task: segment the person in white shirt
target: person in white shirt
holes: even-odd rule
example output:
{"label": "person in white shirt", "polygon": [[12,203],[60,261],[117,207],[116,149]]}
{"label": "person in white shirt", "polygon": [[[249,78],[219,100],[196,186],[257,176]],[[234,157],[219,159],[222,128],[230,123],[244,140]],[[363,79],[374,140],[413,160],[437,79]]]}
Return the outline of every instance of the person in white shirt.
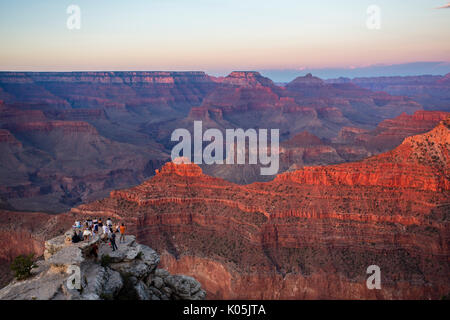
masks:
{"label": "person in white shirt", "polygon": [[103,225],[102,230],[103,228],[103,234],[108,234],[109,232],[109,227],[107,225]]}
{"label": "person in white shirt", "polygon": [[83,236],[86,241],[86,238],[89,242],[90,240],[92,233],[89,229],[85,229],[83,233]]}
{"label": "person in white shirt", "polygon": [[108,218],[106,222],[106,224],[108,227],[112,227],[113,224],[110,218]]}

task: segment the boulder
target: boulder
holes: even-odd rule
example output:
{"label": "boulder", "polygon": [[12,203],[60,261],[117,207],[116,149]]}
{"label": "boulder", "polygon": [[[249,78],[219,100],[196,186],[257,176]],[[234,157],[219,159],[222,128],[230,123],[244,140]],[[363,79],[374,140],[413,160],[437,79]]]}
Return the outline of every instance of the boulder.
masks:
{"label": "boulder", "polygon": [[167,270],[163,269],[156,269],[154,273],[156,277],[157,276],[163,278],[164,278],[170,275],[170,274]]}
{"label": "boulder", "polygon": [[109,297],[116,297],[120,290],[122,289],[123,285],[123,281],[121,275],[117,272],[109,268],[105,268],[105,271],[103,275],[103,281],[99,295],[100,297],[104,296]]}
{"label": "boulder", "polygon": [[138,252],[138,257],[146,264],[150,267],[151,271],[154,271],[159,263],[160,262],[160,258],[158,254],[152,249],[147,246],[139,244],[138,246],[137,244]]}
{"label": "boulder", "polygon": [[136,294],[139,300],[151,300],[151,295],[148,289],[142,281],[139,281],[134,287]]}
{"label": "boulder", "polygon": [[167,285],[169,287],[173,290],[172,294],[176,296],[177,298],[190,300],[193,299],[199,299],[206,296],[206,293],[199,293],[199,291],[203,291],[199,282],[193,278],[188,276],[182,275],[171,275],[166,277],[164,281]]}
{"label": "boulder", "polygon": [[112,263],[110,266],[112,269],[117,271],[124,275],[137,277],[135,278],[139,279],[142,279],[149,275],[151,271],[151,270],[148,265],[143,262],[139,260],[137,260],[130,262]]}
{"label": "boulder", "polygon": [[45,242],[44,247],[45,245],[44,256],[46,260],[60,250],[66,246],[67,246],[66,239],[66,235],[62,235],[55,238],[49,240]]}
{"label": "boulder", "polygon": [[164,286],[164,282],[163,279],[157,276],[153,277],[151,284],[155,287],[155,288],[160,289]]}
{"label": "boulder", "polygon": [[160,300],[163,295],[163,293],[161,291],[154,287],[150,287],[149,289],[152,294],[156,296],[157,296]]}
{"label": "boulder", "polygon": [[113,270],[107,267],[103,267],[98,264],[92,264],[82,270],[83,280],[83,290],[82,299],[90,299],[96,296],[100,299],[109,300],[114,299],[119,293],[123,286],[123,280],[119,272]]}
{"label": "boulder", "polygon": [[66,246],[58,251],[47,259],[48,262],[53,270],[53,271],[66,272],[67,268],[72,265],[80,266],[83,261],[85,261],[84,256],[83,258],[82,251],[76,246]]}

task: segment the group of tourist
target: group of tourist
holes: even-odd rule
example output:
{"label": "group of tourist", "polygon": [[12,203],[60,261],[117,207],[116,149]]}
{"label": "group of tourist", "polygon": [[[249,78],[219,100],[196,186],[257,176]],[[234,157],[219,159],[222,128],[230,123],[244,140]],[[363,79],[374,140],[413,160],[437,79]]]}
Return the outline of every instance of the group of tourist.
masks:
{"label": "group of tourist", "polygon": [[118,249],[116,243],[116,234],[120,233],[120,243],[125,242],[125,227],[124,223],[120,224],[113,225],[112,219],[108,218],[104,223],[101,218],[98,219],[87,219],[83,224],[77,220],[73,226],[73,230],[72,243],[77,243],[86,240],[90,241],[92,239],[97,236],[104,240],[109,240],[113,252]]}

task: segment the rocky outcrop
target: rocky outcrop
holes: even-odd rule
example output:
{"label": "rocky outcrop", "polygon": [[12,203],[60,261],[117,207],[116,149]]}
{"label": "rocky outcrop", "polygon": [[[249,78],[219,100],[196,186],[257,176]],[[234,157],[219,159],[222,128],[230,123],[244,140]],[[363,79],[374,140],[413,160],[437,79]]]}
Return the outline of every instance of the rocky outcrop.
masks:
{"label": "rocky outcrop", "polygon": [[190,110],[188,118],[190,118],[193,120],[198,120],[207,121],[211,119],[216,120],[223,120],[223,114],[221,109],[215,108],[198,107],[194,107]]}
{"label": "rocky outcrop", "polygon": [[[98,235],[91,240],[75,244],[71,243],[72,230],[65,234],[49,240],[45,242],[44,260],[37,261],[37,267],[30,278],[22,281],[14,281],[0,290],[0,300],[101,300],[124,299],[153,300],[197,300],[206,298],[206,293],[202,289],[200,283],[191,277],[180,275],[172,275],[164,269],[157,269],[160,259],[158,254],[149,247],[136,243],[134,236],[126,236],[125,241],[119,244],[119,250],[113,251]],[[100,258],[96,258],[94,254],[96,250]]]}
{"label": "rocky outcrop", "polygon": [[253,71],[234,71],[220,81],[221,83],[235,86],[240,87],[270,87],[276,85],[270,79],[262,76],[259,72]]}
{"label": "rocky outcrop", "polygon": [[312,75],[313,74],[309,73],[303,77],[301,76],[296,78],[285,86],[288,88],[305,87],[321,87],[325,85],[325,82],[321,79]]}
{"label": "rocky outcrop", "polygon": [[166,163],[160,170],[156,170],[156,174],[167,175],[177,175],[186,177],[190,177],[201,176],[202,174],[202,170],[197,166],[193,166],[188,163],[181,162],[177,164],[173,162]]}

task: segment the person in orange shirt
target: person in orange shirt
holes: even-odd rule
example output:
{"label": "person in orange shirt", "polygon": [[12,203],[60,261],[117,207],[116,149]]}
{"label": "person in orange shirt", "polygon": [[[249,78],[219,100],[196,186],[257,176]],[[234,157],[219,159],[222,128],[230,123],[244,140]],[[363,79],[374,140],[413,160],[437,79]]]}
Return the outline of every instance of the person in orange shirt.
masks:
{"label": "person in orange shirt", "polygon": [[122,239],[125,243],[125,233],[126,227],[125,229],[124,223],[122,223],[119,229],[120,229],[120,244],[122,241]]}

